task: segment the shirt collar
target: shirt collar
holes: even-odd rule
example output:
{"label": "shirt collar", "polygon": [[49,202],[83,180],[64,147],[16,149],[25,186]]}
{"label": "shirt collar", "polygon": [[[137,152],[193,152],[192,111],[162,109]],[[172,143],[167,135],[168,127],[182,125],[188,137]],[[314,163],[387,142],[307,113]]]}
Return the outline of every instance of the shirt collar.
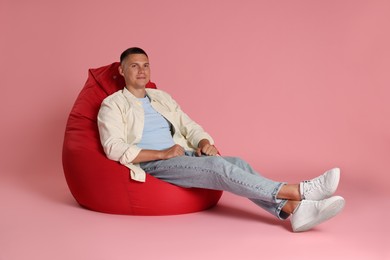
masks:
{"label": "shirt collar", "polygon": [[[122,93],[123,93],[125,97],[129,98],[133,101],[138,101],[138,98],[131,93],[125,86],[122,91]],[[152,91],[149,90],[151,89],[146,88],[146,94],[149,98],[150,101],[154,100]]]}

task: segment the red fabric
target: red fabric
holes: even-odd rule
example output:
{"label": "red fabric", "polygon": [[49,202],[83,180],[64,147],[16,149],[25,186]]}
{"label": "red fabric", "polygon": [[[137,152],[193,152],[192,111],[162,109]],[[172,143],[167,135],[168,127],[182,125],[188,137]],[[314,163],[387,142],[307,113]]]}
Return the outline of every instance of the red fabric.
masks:
{"label": "red fabric", "polygon": [[[65,132],[62,157],[64,173],[68,185],[73,196],[80,205],[89,209],[101,212],[119,214],[142,215],[165,215],[189,213],[204,210],[216,205],[222,195],[221,191],[201,189],[187,189],[172,185],[147,174],[146,183],[141,183],[131,180],[129,176],[129,169],[118,163],[107,158],[100,143],[96,119],[102,100],[109,95],[121,89],[125,86],[124,80],[118,71],[119,62],[96,69],[90,69],[88,78],[75,103],[70,113]],[[147,87],[156,88],[155,83],[149,83]]]}

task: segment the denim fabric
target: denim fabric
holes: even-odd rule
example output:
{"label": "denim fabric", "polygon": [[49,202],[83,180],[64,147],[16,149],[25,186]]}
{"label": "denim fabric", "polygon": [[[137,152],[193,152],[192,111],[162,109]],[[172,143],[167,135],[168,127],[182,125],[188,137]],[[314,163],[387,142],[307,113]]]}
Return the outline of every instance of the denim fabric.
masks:
{"label": "denim fabric", "polygon": [[184,156],[177,157],[166,160],[153,161],[139,164],[143,170],[151,175],[160,179],[179,186],[189,188],[202,188],[227,191],[249,199],[259,206],[281,219],[285,219],[288,215],[281,211],[287,200],[277,199],[277,194],[284,183],[273,181],[262,176],[253,170],[249,164],[237,157],[205,156],[197,157],[194,152],[187,151]]}

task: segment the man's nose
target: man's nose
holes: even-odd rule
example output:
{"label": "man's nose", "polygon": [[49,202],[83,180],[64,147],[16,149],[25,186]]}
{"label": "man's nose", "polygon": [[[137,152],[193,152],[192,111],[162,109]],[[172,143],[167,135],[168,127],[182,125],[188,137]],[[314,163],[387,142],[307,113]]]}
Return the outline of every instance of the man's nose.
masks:
{"label": "man's nose", "polygon": [[138,74],[144,73],[145,71],[146,70],[142,67],[140,67],[138,71]]}

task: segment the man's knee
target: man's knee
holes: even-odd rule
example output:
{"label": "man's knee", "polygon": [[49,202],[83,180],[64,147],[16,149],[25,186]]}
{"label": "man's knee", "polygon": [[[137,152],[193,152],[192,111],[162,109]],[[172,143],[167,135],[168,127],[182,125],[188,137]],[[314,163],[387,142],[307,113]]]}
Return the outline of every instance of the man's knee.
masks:
{"label": "man's knee", "polygon": [[245,166],[249,164],[245,162],[245,161],[238,157],[223,157],[224,159],[233,164],[238,165],[244,165],[242,166],[246,165]]}

